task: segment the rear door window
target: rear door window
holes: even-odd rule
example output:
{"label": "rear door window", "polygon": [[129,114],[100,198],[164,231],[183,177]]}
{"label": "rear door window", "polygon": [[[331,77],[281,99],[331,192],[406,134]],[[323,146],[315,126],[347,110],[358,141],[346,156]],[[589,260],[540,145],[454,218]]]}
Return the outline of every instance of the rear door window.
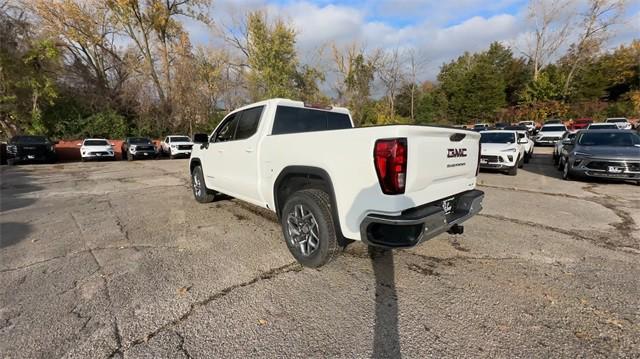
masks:
{"label": "rear door window", "polygon": [[284,106],[278,106],[276,112],[272,133],[274,135],[295,133],[320,131],[341,129],[352,128],[351,122],[347,114],[326,111],[314,109],[303,108]]}

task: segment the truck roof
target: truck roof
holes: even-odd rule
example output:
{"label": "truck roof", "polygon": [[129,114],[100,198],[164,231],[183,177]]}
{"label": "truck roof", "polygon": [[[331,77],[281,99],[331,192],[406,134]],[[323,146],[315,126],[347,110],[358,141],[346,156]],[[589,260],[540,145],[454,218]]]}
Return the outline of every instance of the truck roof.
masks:
{"label": "truck roof", "polygon": [[321,105],[317,106],[313,104],[306,103],[302,101],[295,101],[290,99],[280,98],[273,98],[249,104],[240,108],[235,109],[231,112],[236,112],[253,107],[270,104],[294,107],[307,108],[311,108],[319,110],[342,113],[347,114],[351,114],[347,108],[328,105],[326,108]]}

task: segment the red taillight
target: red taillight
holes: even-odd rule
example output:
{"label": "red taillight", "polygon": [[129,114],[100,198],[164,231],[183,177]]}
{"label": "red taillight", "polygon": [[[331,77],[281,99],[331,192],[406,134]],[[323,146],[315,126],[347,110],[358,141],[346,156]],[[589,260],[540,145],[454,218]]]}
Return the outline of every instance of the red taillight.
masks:
{"label": "red taillight", "polygon": [[479,141],[478,148],[478,156],[477,161],[476,178],[479,174],[480,167],[481,151],[481,144]]}
{"label": "red taillight", "polygon": [[406,138],[398,138],[394,139],[382,139],[376,141],[374,151],[374,164],[381,188],[384,194],[402,194],[405,190],[407,159],[407,143]]}

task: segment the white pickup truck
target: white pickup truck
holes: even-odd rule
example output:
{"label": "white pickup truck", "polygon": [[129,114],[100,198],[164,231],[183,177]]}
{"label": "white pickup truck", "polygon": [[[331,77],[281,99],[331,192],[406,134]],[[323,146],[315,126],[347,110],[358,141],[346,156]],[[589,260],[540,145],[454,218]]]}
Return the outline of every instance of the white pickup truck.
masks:
{"label": "white pickup truck", "polygon": [[280,222],[287,245],[293,256],[303,265],[313,267],[322,266],[334,257],[339,247],[359,239],[369,245],[391,248],[410,247],[444,232],[463,233],[462,223],[480,211],[484,194],[475,188],[479,162],[479,134],[470,131],[450,128],[400,125],[354,128],[349,111],[344,108],[314,106],[286,99],[272,99],[246,106],[228,114],[210,135],[196,134],[189,164],[195,200],[203,203],[213,201],[217,193],[223,193],[275,212]]}

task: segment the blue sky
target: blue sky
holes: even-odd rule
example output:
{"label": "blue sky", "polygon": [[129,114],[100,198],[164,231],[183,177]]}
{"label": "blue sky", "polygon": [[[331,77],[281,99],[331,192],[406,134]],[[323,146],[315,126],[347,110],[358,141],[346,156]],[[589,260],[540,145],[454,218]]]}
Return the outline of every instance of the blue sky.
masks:
{"label": "blue sky", "polygon": [[[291,23],[297,31],[297,44],[301,61],[321,66],[327,62],[321,51],[330,44],[344,46],[356,42],[367,49],[413,49],[423,60],[422,79],[434,79],[442,63],[450,61],[466,51],[483,51],[492,41],[499,41],[512,48],[516,54],[524,52],[531,36],[532,27],[526,16],[529,2],[521,0],[495,0],[491,1],[475,0],[379,0],[375,1],[355,0],[330,1],[325,0],[214,0],[211,12],[214,19],[218,24],[228,22],[232,14],[240,14],[251,10],[264,9],[272,17],[282,17]],[[617,27],[607,46],[614,47],[640,37],[640,0],[629,0],[624,15],[625,23]],[[211,32],[191,23],[188,27],[195,43],[215,42],[215,37]],[[574,0],[577,4],[574,13],[578,13],[587,0]]]}

